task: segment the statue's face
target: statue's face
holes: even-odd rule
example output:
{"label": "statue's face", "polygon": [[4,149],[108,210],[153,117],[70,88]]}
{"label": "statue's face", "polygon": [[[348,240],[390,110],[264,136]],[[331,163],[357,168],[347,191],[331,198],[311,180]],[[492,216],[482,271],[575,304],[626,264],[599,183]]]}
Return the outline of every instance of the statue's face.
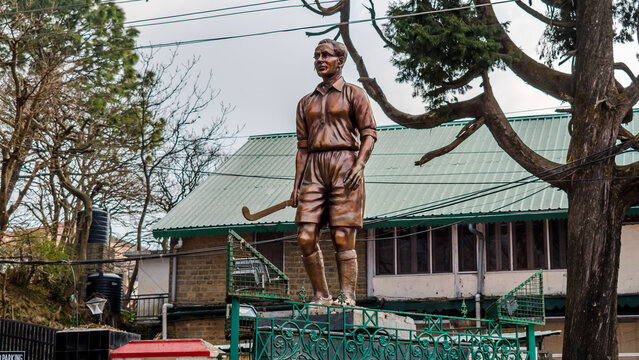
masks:
{"label": "statue's face", "polygon": [[315,69],[318,75],[324,79],[328,79],[340,72],[343,65],[343,58],[337,56],[334,51],[332,46],[328,44],[321,44],[315,49],[314,56],[315,62],[314,60]]}

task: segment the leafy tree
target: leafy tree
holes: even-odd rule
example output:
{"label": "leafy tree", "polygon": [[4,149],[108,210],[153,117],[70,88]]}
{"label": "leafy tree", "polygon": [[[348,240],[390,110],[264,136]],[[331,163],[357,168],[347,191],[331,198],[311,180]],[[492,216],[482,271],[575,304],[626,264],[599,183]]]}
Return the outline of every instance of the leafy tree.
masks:
{"label": "leafy tree", "polygon": [[[391,16],[431,12],[427,15],[394,17],[385,28],[375,27],[393,53],[392,61],[399,69],[398,80],[412,84],[415,94],[424,98],[428,112],[417,115],[404,113],[389,103],[381,88],[369,73],[351,38],[349,28],[350,0],[341,0],[330,8],[324,8],[318,0],[312,5],[302,0],[309,9],[321,15],[339,14],[341,25],[337,27],[355,63],[365,90],[381,107],[387,116],[399,124],[416,128],[429,128],[461,118],[471,118],[469,125],[450,145],[426,154],[416,164],[422,164],[453,149],[482,126],[487,126],[501,148],[526,170],[565,192],[569,199],[568,222],[567,297],[563,359],[618,359],[617,326],[617,285],[622,221],[629,207],[639,203],[639,163],[616,165],[615,156],[630,148],[638,149],[639,135],[633,134],[623,126],[632,120],[632,108],[639,100],[639,80],[626,64],[615,62],[613,44],[633,41],[639,29],[639,0],[544,0],[514,1],[517,5],[536,20],[545,23],[547,27],[541,40],[541,61],[537,61],[522,51],[510,38],[506,24],[499,22],[489,0],[413,0],[396,3],[388,9]],[[572,116],[570,127],[571,138],[565,164],[556,163],[531,150],[511,127],[492,91],[491,70],[506,67],[530,85],[555,98],[569,103]],[[462,101],[456,98],[465,93],[475,78],[482,79],[480,94]],[[570,72],[557,71],[550,65],[571,60]],[[615,75],[630,77],[630,85],[624,87]],[[460,7],[465,9],[453,11],[435,11]],[[546,12],[535,10],[537,5],[545,7]]]}
{"label": "leafy tree", "polygon": [[[127,90],[126,82],[135,74],[134,65],[138,57],[132,50],[137,32],[123,27],[124,12],[113,4],[92,0],[79,1],[75,0],[9,0],[0,4],[0,146],[3,158],[0,168],[0,232],[5,231],[11,217],[22,201],[40,170],[52,167],[48,158],[38,155],[47,145],[37,145],[44,140],[42,135],[52,128],[52,124],[75,111],[74,119],[98,119],[112,126],[118,119],[107,115],[115,113],[109,108],[119,94]],[[17,196],[11,196],[17,186],[19,191]],[[75,124],[68,129],[75,131]],[[70,130],[65,135],[73,136]]]}

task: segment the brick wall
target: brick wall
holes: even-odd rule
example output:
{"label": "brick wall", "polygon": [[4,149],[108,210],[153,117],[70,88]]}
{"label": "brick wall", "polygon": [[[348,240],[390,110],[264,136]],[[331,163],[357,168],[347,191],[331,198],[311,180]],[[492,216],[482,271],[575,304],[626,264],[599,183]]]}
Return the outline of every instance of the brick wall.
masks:
{"label": "brick wall", "polygon": [[[226,250],[221,250],[217,252],[191,256],[178,257],[177,263],[176,304],[183,305],[208,305],[221,304],[225,302],[226,258]],[[290,278],[290,291],[292,299],[298,299],[298,292],[303,285],[310,296],[312,288],[304,269],[298,246],[295,240],[289,240],[284,243],[284,271]],[[329,234],[324,234],[319,242],[324,254],[327,280],[333,296],[337,296],[339,288],[335,254]],[[227,235],[212,235],[188,238],[184,239],[182,251],[216,247],[225,248],[227,240]],[[367,292],[366,273],[366,242],[358,241],[356,247],[358,255],[358,297],[365,297]],[[357,239],[365,239],[365,231],[360,231]],[[240,234],[247,240],[252,239],[252,234]]]}
{"label": "brick wall", "polygon": [[[177,257],[177,266],[176,289],[170,289],[170,295],[175,291],[175,302],[177,306],[184,305],[208,305],[221,304],[225,302],[225,283],[227,235],[212,235],[187,238],[183,239],[183,247],[178,251],[186,251],[207,248],[220,248],[222,250],[199,255]],[[173,271],[171,262],[171,275]]]}
{"label": "brick wall", "polygon": [[172,322],[167,335],[171,338],[192,339],[201,339],[215,345],[226,344],[229,342],[225,339],[224,332],[225,320],[222,316],[217,318],[191,319],[180,320]]}
{"label": "brick wall", "polygon": [[[186,306],[201,306],[222,305],[225,301],[226,259],[226,251],[227,235],[211,235],[187,238],[183,239],[183,247],[178,251],[186,251],[198,249],[218,247],[224,249],[216,252],[199,255],[178,257],[177,268],[176,289],[170,289],[171,294],[175,291],[176,296],[175,307]],[[215,344],[227,343],[224,339],[224,318],[211,317],[206,319],[181,319],[171,320],[173,334],[172,338],[200,338]],[[295,239],[284,242],[284,271],[290,278],[290,292],[292,300],[299,300],[298,292],[303,285],[307,290],[307,294],[311,296],[312,288],[304,269],[297,243]],[[323,234],[320,243],[325,259],[326,275],[330,290],[335,298],[339,294],[339,285],[336,265],[335,254],[329,234]],[[357,297],[363,297],[367,295],[366,270],[366,242],[358,241],[356,248],[359,264]],[[357,239],[364,239],[367,231],[359,230]],[[239,234],[249,241],[253,241],[253,234]],[[174,239],[171,248],[176,244]]]}
{"label": "brick wall", "polygon": [[[285,243],[285,273],[289,276],[291,297],[295,300],[298,300],[298,292],[303,285],[306,288],[309,298],[312,294],[312,287],[304,268],[301,256],[296,241],[292,241]],[[320,242],[320,246],[324,255],[325,267],[325,271],[329,288],[333,297],[337,297],[339,290],[339,283],[334,249],[330,238],[330,234],[323,234]],[[358,254],[358,277],[357,298],[367,296],[366,270],[366,243],[363,241],[358,241],[356,245],[356,250]],[[360,230],[358,233],[358,239],[365,239],[366,231]]]}

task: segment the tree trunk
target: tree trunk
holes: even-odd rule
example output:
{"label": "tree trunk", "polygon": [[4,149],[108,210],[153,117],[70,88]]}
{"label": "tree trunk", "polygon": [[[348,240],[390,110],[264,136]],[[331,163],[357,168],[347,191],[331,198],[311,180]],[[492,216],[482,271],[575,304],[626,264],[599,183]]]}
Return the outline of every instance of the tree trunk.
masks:
{"label": "tree trunk", "polygon": [[569,195],[567,262],[568,277],[566,303],[566,311],[563,358],[567,360],[604,359],[618,359],[618,346],[616,333],[617,323],[617,284],[619,263],[621,230],[625,210],[611,193],[609,185],[594,181],[582,181]]}
{"label": "tree trunk", "polygon": [[7,280],[7,275],[6,270],[5,272],[1,274],[3,279],[2,284],[2,295],[1,293],[2,300],[1,298],[2,304],[2,318],[6,318],[7,308],[6,294]]}
{"label": "tree trunk", "polygon": [[135,287],[135,282],[136,282],[139,270],[139,261],[136,261],[134,267],[133,271],[129,280],[129,282],[127,290],[125,295],[124,298],[125,299],[129,300]]}
{"label": "tree trunk", "polygon": [[616,92],[614,76],[612,6],[612,0],[596,1],[575,1],[577,27],[576,54],[574,69],[574,100],[572,104],[571,137],[567,161],[574,163],[573,172],[569,173],[571,182],[566,186],[569,202],[568,219],[566,316],[563,349],[563,360],[605,359],[618,359],[617,324],[617,286],[622,224],[627,206],[613,186],[614,156],[609,156],[611,147],[615,145],[622,116],[617,116],[612,100]]}
{"label": "tree trunk", "polygon": [[82,218],[78,223],[76,231],[76,238],[77,260],[87,260],[87,247],[89,235],[90,228],[92,221],[92,206],[84,206],[84,212]]}
{"label": "tree trunk", "polygon": [[[151,196],[150,177],[147,172],[145,167],[145,188],[146,192],[145,199],[140,217],[138,221],[136,237],[136,249],[139,253],[143,247],[141,245],[142,241],[142,232],[144,224],[146,214],[151,200]],[[129,300],[135,287],[135,283],[137,279],[139,268],[139,262],[136,260],[134,269],[130,279],[128,288],[126,292],[125,298]]]}

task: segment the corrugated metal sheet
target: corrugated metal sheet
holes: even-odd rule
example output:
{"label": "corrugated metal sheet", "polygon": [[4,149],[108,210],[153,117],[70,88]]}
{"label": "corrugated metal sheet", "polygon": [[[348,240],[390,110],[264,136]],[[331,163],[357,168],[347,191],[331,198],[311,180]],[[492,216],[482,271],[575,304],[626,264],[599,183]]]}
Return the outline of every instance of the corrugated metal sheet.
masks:
{"label": "corrugated metal sheet", "polygon": [[[426,152],[446,145],[453,140],[465,123],[460,121],[425,130],[409,129],[397,126],[380,128],[377,143],[365,170],[367,195],[365,215],[367,224],[380,226],[382,221],[398,218],[454,218],[484,216],[492,214],[507,214],[566,211],[568,204],[564,193],[533,177],[501,150],[485,126],[452,152],[418,167],[413,164]],[[173,229],[208,229],[293,223],[295,210],[290,208],[275,213],[255,222],[249,222],[241,215],[241,206],[247,206],[254,212],[290,198],[293,183],[296,143],[295,134],[252,136],[226,163],[154,226],[154,233],[158,236]],[[570,116],[562,115],[510,118],[513,127],[526,144],[550,160],[564,164],[569,140],[567,129]],[[623,155],[623,162],[638,161],[639,157],[636,153]],[[635,124],[631,130],[636,134],[639,130],[639,126]]]}

